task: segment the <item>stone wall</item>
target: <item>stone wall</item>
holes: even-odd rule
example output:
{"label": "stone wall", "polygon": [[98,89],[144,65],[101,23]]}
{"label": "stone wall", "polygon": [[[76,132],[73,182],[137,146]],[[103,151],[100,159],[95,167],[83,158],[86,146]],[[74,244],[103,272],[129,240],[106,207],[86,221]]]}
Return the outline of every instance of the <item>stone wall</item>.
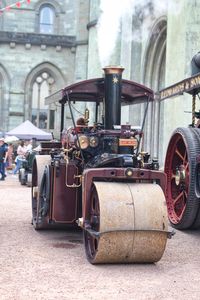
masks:
{"label": "stone wall", "polygon": [[[47,1],[40,1],[32,0],[30,4],[22,5],[19,9],[15,7],[5,12],[0,16],[1,22],[0,43],[1,41],[0,54],[1,92],[0,95],[0,116],[1,120],[0,130],[5,132],[13,128],[31,116],[30,90],[32,77],[37,76],[37,73],[43,68],[53,74],[56,79],[56,84],[55,89],[59,89],[65,85],[74,82],[76,76],[75,73],[76,47],[77,43],[76,36],[77,32],[78,1],[72,1],[68,0],[62,1],[51,0]],[[54,6],[56,13],[56,18],[54,34],[39,34],[39,10],[41,5],[46,3]],[[85,72],[83,72],[82,77],[85,77]],[[56,124],[55,128],[58,128],[58,124]],[[84,50],[82,55],[85,57]]]}
{"label": "stone wall", "polygon": [[[98,38],[99,20],[101,12],[101,0],[39,0],[32,0],[30,4],[7,11],[0,16],[0,99],[0,131],[9,130],[30,116],[31,106],[29,102],[30,92],[28,86],[31,82],[33,76],[43,67],[51,71],[55,76],[57,89],[73,82],[89,78],[102,76],[102,67],[104,67],[100,58]],[[163,2],[159,4],[155,1],[138,1],[134,0],[131,4],[138,4],[133,6],[122,17],[114,50],[106,64],[113,64],[122,65],[126,68],[122,77],[142,83],[154,89],[155,92],[164,87],[190,76],[190,61],[193,55],[200,50],[199,46],[200,34],[199,28],[200,18],[200,2],[193,0],[175,0]],[[191,121],[191,97],[185,95],[180,97],[166,100],[160,105],[159,100],[150,108],[145,128],[147,150],[160,157],[163,163],[167,145],[171,134],[177,126],[187,126]],[[47,35],[39,34],[38,20],[40,6],[47,2],[56,8],[56,16],[55,31],[53,35]],[[121,110],[123,123],[128,121],[136,125],[141,124],[145,108],[144,104],[132,107]],[[59,127],[59,107],[57,107],[57,132]],[[110,27],[112,24],[112,12],[110,12]],[[65,125],[70,124],[69,114]],[[82,105],[81,112],[86,107]],[[89,107],[92,113],[93,106]]]}
{"label": "stone wall", "polygon": [[[166,60],[166,78],[165,87],[191,76],[190,62],[194,54],[200,51],[199,43],[200,39],[200,34],[199,30],[200,22],[200,5],[199,1],[189,0],[176,0],[173,7],[171,6],[168,7],[167,45]],[[187,127],[192,121],[191,111],[192,109],[192,101],[191,96],[184,94],[184,95],[165,100],[164,103],[164,124],[163,135],[164,135],[162,152],[164,157],[169,139],[175,128],[180,127]],[[199,100],[197,104],[199,107]],[[176,11],[173,9],[176,7]]]}

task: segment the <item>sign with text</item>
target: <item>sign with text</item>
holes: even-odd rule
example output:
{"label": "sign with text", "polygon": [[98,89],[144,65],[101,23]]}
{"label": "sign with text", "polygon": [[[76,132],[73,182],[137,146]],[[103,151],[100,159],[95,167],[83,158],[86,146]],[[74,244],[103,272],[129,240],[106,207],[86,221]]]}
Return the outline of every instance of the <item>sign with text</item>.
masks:
{"label": "sign with text", "polygon": [[189,78],[186,78],[186,79],[179,82],[160,91],[160,100],[163,100],[167,98],[173,97],[178,95],[182,95],[184,92],[192,94],[195,94],[199,92],[200,90],[200,73],[198,73],[198,74]]}

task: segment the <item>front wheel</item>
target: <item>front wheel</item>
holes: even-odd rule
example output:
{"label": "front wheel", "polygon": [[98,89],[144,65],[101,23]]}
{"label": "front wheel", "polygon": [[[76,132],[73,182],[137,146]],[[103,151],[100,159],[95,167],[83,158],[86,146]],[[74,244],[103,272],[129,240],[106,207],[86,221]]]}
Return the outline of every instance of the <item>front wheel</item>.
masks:
{"label": "front wheel", "polygon": [[88,261],[93,264],[108,263],[150,263],[159,261],[164,253],[167,238],[168,224],[167,212],[164,194],[160,186],[156,184],[145,183],[99,182],[95,181],[92,187],[89,198],[88,209],[85,213],[84,236],[84,242],[86,254]]}

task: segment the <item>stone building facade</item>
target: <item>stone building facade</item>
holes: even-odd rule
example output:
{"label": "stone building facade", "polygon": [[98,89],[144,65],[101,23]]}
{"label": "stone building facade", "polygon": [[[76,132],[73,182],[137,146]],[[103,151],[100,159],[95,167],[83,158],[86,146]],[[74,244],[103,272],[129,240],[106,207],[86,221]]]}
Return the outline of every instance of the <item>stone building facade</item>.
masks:
{"label": "stone building facade", "polygon": [[[199,28],[200,2],[195,0],[171,0],[167,1],[147,0],[114,1],[110,0],[31,0],[29,4],[24,3],[20,8],[16,6],[0,15],[0,88],[0,131],[6,131],[13,128],[24,120],[28,119],[43,129],[53,131],[57,136],[59,132],[60,108],[58,103],[51,104],[48,108],[44,102],[44,97],[70,83],[87,78],[102,76],[102,67],[110,64],[121,65],[125,67],[123,77],[145,84],[156,92],[155,103],[150,105],[145,127],[145,142],[147,150],[163,161],[168,141],[173,130],[179,126],[187,126],[191,121],[191,98],[186,95],[167,100],[160,103],[157,92],[164,87],[190,76],[190,61],[193,55],[199,51],[200,35]],[[145,108],[145,104],[122,108],[122,122],[128,122],[140,126]],[[7,1],[1,1],[2,5],[6,5]]]}
{"label": "stone building facade", "polygon": [[[98,43],[96,47],[89,40],[98,39],[98,35],[103,17],[109,10],[110,14],[110,24],[108,21],[107,36],[110,32],[110,38],[112,41],[112,31],[108,31],[110,25],[115,22],[114,18],[114,14],[120,14],[120,22],[113,52],[107,59],[106,64],[116,64],[125,66],[124,77],[146,85],[155,91],[155,101],[149,108],[148,114],[145,127],[145,141],[146,149],[154,156],[158,157],[163,164],[168,142],[173,130],[179,126],[184,127],[188,126],[192,121],[191,110],[192,105],[191,96],[185,95],[159,102],[159,90],[160,90],[191,75],[190,64],[191,59],[200,49],[199,17],[200,13],[200,1],[192,0],[175,0],[163,1],[151,0],[143,1],[136,0],[128,1],[124,1],[121,7],[114,9],[120,5],[121,1],[113,2],[109,9],[107,1],[101,1],[95,0],[90,2],[92,5],[92,12],[90,15],[90,23],[95,25],[89,28],[89,38],[88,51],[89,55],[88,64],[88,75],[92,76],[97,73],[102,65],[101,60],[102,55],[98,52],[103,48]],[[138,125],[142,123],[142,118],[145,109],[145,105],[140,105],[137,107],[133,106],[128,108],[128,110],[122,110],[122,120]],[[95,64],[96,58],[99,57],[100,62]],[[94,65],[97,67],[94,71]],[[99,20],[95,23],[96,18]]]}
{"label": "stone building facade", "polygon": [[[55,91],[76,80],[84,79],[86,77],[87,49],[87,29],[88,1],[82,1],[32,0],[23,2],[20,7],[16,6],[9,6],[7,1],[1,1],[1,8],[8,7],[0,15],[0,41],[1,45],[0,50],[0,131],[5,132],[15,127],[27,119],[31,120],[37,126],[45,130],[58,131],[60,105],[56,104],[49,107],[45,105],[44,98]],[[14,2],[10,0],[10,5]]]}

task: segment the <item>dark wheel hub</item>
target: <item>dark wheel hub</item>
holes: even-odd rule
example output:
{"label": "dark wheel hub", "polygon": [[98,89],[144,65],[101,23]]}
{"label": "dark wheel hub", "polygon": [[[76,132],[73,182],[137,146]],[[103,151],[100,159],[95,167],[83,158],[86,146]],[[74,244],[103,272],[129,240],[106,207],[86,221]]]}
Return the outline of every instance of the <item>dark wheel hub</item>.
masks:
{"label": "dark wheel hub", "polygon": [[180,167],[176,169],[175,180],[175,182],[177,186],[181,185],[182,187],[185,186],[186,175],[186,171],[184,166],[182,164]]}

